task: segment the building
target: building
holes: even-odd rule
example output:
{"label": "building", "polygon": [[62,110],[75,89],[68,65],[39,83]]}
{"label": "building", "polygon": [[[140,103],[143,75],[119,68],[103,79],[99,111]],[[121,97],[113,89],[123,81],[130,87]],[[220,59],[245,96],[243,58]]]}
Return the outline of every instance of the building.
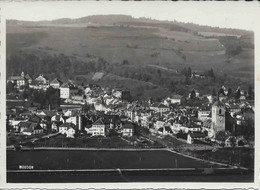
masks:
{"label": "building", "polygon": [[122,136],[132,137],[134,134],[134,126],[130,123],[126,123],[128,124],[123,125],[122,130]]}
{"label": "building", "polygon": [[187,138],[187,143],[189,144],[193,144],[195,140],[202,141],[204,141],[206,136],[204,133],[198,132],[189,132]]}
{"label": "building", "polygon": [[116,90],[114,91],[113,92],[113,96],[119,99],[128,101],[131,100],[131,96],[130,91],[126,90]]}
{"label": "building", "polygon": [[159,118],[154,124],[154,128],[157,130],[159,130],[159,128],[163,127],[166,123],[162,118]]}
{"label": "building", "polygon": [[33,133],[33,134],[38,135],[39,134],[43,134],[43,129],[39,124],[34,128]]}
{"label": "building", "polygon": [[171,126],[164,126],[158,129],[158,133],[164,135],[168,135],[173,134],[173,132],[170,127]]}
{"label": "building", "polygon": [[101,118],[99,119],[92,124],[91,133],[92,131],[92,136],[106,136],[106,127],[102,119]]}
{"label": "building", "polygon": [[68,84],[63,84],[65,85],[61,85],[60,88],[60,98],[63,99],[68,99],[70,96],[70,89]]}
{"label": "building", "polygon": [[222,104],[219,100],[215,102],[212,106],[212,128],[215,135],[214,136],[220,131],[225,131],[225,107],[223,103]]}
{"label": "building", "polygon": [[191,78],[202,78],[202,79],[206,78],[206,75],[204,73],[194,72],[193,72],[191,76]]}
{"label": "building", "polygon": [[150,109],[162,114],[163,113],[167,112],[171,109],[170,108],[161,103],[157,104],[155,104],[150,107]]}
{"label": "building", "polygon": [[41,75],[38,76],[35,80],[36,83],[42,85],[49,85],[49,81],[47,77],[46,77],[41,74]]}
{"label": "building", "polygon": [[77,114],[79,115],[71,116],[70,117],[66,119],[66,123],[71,123],[75,125],[79,131],[82,130],[82,122],[81,115]]}
{"label": "building", "polygon": [[241,108],[240,108],[239,104],[234,104],[236,103],[229,105],[229,111],[231,116],[234,117],[234,114],[241,112]]}
{"label": "building", "polygon": [[12,83],[15,85],[16,85],[17,88],[20,88],[22,86],[28,85],[28,80],[24,77],[24,73],[22,71],[21,76],[10,76],[7,80],[7,82],[11,82]]}
{"label": "building", "polygon": [[58,79],[56,78],[50,82],[50,86],[56,89],[59,89],[62,84],[64,84]]}
{"label": "building", "polygon": [[59,133],[67,135],[65,136],[69,138],[74,138],[75,132],[76,134],[75,125],[71,123],[64,123],[60,125],[59,128]]}
{"label": "building", "polygon": [[202,106],[198,111],[198,119],[204,122],[204,121],[208,121],[206,120],[211,119],[211,110],[209,106]]}
{"label": "building", "polygon": [[167,98],[167,100],[168,100],[170,104],[179,104],[177,105],[181,104],[182,100],[183,100],[183,96],[179,95],[174,95],[172,96]]}

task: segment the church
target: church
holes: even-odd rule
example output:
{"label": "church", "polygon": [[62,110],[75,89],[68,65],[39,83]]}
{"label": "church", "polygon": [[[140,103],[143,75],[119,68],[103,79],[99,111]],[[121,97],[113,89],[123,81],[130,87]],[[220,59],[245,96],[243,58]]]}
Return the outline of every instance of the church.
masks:
{"label": "church", "polygon": [[211,129],[211,133],[208,135],[212,138],[215,138],[217,133],[221,131],[225,131],[225,114],[226,110],[225,109],[225,105],[218,100],[212,105],[212,118]]}

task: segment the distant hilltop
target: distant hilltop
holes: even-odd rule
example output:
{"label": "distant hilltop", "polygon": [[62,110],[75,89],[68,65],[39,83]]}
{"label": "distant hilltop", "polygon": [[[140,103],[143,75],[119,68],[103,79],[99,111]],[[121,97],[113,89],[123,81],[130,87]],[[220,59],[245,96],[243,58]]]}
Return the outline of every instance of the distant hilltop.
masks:
{"label": "distant hilltop", "polygon": [[69,18],[64,18],[52,20],[32,21],[11,20],[7,20],[7,24],[14,24],[29,25],[33,24],[42,25],[69,24],[88,24],[88,23],[105,25],[108,24],[123,24],[123,23],[127,24],[127,23],[131,24],[135,23],[166,24],[174,24],[189,30],[201,32],[219,32],[227,34],[244,35],[248,34],[252,34],[252,31],[248,31],[239,29],[223,28],[200,25],[192,23],[189,23],[179,22],[175,20],[173,21],[165,21],[157,20],[149,18],[142,17],[138,18],[135,18],[129,15],[113,14],[109,15],[94,15],[78,18],[73,19]]}

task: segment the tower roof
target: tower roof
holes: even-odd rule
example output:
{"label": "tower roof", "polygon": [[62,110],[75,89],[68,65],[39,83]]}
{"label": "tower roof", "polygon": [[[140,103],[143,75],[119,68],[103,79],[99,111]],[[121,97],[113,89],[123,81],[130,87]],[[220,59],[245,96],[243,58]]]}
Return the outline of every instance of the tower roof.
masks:
{"label": "tower roof", "polygon": [[219,106],[217,107],[223,106],[225,105],[218,100],[212,105],[215,106]]}

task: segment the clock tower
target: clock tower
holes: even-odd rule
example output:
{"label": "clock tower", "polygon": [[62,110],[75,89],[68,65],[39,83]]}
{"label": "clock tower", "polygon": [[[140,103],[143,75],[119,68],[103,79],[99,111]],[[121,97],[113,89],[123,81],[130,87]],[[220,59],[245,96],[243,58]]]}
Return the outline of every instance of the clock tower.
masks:
{"label": "clock tower", "polygon": [[219,100],[215,102],[212,106],[212,128],[214,135],[214,136],[220,131],[225,131],[225,106],[226,105],[222,104]]}

